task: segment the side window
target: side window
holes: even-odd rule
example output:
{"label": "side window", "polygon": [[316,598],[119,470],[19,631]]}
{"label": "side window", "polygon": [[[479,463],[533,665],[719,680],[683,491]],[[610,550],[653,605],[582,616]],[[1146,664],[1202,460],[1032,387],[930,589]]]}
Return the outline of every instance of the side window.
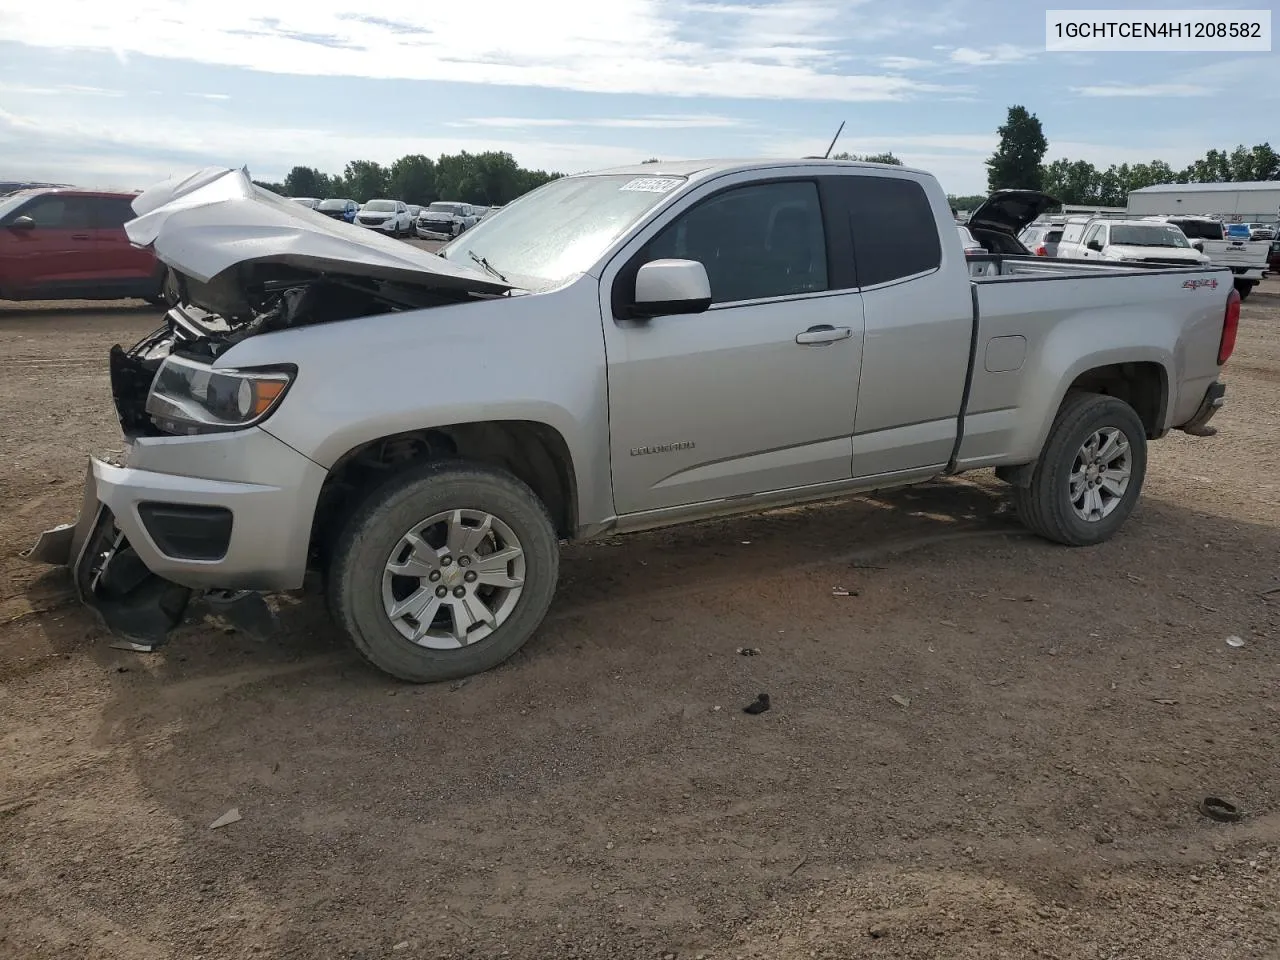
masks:
{"label": "side window", "polygon": [[90,224],[88,203],[83,198],[73,197],[52,196],[34,202],[21,211],[21,215],[31,217],[37,228],[60,229],[88,229]]}
{"label": "side window", "polygon": [[136,215],[133,211],[129,200],[125,198],[91,198],[89,202],[93,219],[93,226],[98,229],[120,229],[126,221],[134,219]]}
{"label": "side window", "polygon": [[1081,241],[1082,234],[1084,225],[1079,223],[1067,224],[1062,233],[1062,243],[1075,243]]}
{"label": "side window", "polygon": [[1101,235],[1103,228],[1101,224],[1096,224],[1087,231],[1084,241],[1085,246],[1094,241],[1102,241]]}
{"label": "side window", "polygon": [[919,183],[906,179],[872,176],[843,177],[843,194],[846,198],[859,285],[864,287],[880,284],[937,269],[941,264],[941,247],[937,222],[927,196]]}
{"label": "side window", "polygon": [[642,261],[669,258],[696,260],[705,266],[710,282],[713,304],[801,294],[828,289],[826,247],[817,185],[812,182],[776,182],[733,188],[700,203],[671,223],[646,246]]}

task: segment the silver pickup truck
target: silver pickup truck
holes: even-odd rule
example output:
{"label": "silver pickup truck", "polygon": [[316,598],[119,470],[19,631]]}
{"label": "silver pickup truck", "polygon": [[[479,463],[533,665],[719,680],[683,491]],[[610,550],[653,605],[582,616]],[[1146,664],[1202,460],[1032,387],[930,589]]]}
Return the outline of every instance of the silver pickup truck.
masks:
{"label": "silver pickup truck", "polygon": [[[1018,512],[1033,531],[1062,545],[1093,545],[1112,536],[1131,512],[1143,484],[1148,442],[1176,428],[1202,436],[1225,394],[1218,376],[1234,345],[1240,306],[1228,270],[1091,264],[992,254],[965,257],[944,192],[927,172],[865,163],[808,160],[651,164],[559,179],[515,201],[435,254],[328,218],[254,187],[245,171],[210,170],[142,193],[127,232],[172,268],[180,301],[153,335],[109,357],[113,395],[127,443],[119,461],[90,460],[80,520],[45,533],[30,557],[71,566],[79,593],[112,630],[145,647],[158,643],[197,597],[227,602],[302,587],[307,571],[319,571],[335,617],[367,659],[393,676],[420,682],[458,677],[498,665],[534,634],[555,593],[560,543],[917,482],[987,467],[1011,485]],[[1015,209],[1008,217],[1011,235],[1023,226]]]}

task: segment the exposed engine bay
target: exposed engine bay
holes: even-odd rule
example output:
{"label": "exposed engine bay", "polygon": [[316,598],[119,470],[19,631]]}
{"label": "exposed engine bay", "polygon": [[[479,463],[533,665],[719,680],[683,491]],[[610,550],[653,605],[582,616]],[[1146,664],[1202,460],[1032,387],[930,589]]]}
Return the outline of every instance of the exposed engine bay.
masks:
{"label": "exposed engine bay", "polygon": [[172,354],[207,365],[233,346],[249,337],[306,325],[347,320],[468,301],[478,296],[459,290],[426,288],[396,281],[330,274],[310,274],[305,271],[260,263],[244,265],[205,284],[174,271],[172,278],[181,301],[167,312],[164,324],[127,350],[116,344],[110,351],[109,364],[112,392],[124,436],[173,434],[173,429],[162,429],[146,410],[148,395],[162,362]]}

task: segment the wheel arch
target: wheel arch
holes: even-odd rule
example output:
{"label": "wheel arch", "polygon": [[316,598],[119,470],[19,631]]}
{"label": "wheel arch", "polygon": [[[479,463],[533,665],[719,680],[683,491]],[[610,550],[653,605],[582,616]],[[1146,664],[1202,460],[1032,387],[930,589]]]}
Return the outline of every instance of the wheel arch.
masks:
{"label": "wheel arch", "polygon": [[579,521],[578,481],[567,441],[559,430],[543,422],[523,420],[497,420],[455,423],[393,433],[362,442],[334,460],[322,486],[312,527],[311,546],[313,561],[324,567],[346,510],[396,472],[428,460],[456,460],[504,469],[528,486],[545,505],[560,539],[573,538]]}

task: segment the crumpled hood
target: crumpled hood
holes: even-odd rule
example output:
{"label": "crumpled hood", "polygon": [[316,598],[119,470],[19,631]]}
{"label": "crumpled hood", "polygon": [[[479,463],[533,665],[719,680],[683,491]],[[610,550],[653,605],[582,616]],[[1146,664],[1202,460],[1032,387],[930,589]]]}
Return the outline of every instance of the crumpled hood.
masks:
{"label": "crumpled hood", "polygon": [[325,215],[252,184],[248,171],[210,166],[189,176],[167,180],[144,191],[131,202],[137,218],[125,224],[125,231],[133,244],[153,248],[157,258],[178,272],[207,284],[229,269],[252,263],[273,263],[313,271],[398,281],[430,288],[496,294],[513,289],[477,268],[454,263],[414,246]]}

